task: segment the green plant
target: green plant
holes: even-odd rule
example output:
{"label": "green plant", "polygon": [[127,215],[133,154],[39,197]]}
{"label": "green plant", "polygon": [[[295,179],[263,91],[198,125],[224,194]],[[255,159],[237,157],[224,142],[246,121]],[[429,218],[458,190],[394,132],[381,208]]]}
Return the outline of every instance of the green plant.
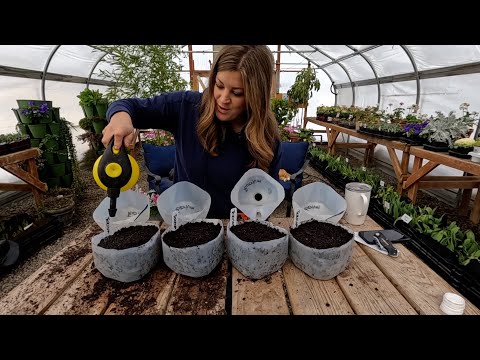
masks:
{"label": "green plant", "polygon": [[188,83],[181,77],[180,72],[183,68],[179,63],[181,47],[177,45],[113,45],[109,46],[99,46],[98,48],[110,54],[101,61],[107,62],[113,70],[100,70],[100,77],[111,81],[115,84],[109,87],[106,93],[106,98],[111,101],[128,97],[150,97],[165,92],[185,89]]}
{"label": "green plant", "polygon": [[454,148],[471,148],[474,146],[475,142],[475,140],[468,138],[460,138],[462,139],[457,139],[454,143]]}
{"label": "green plant", "polygon": [[82,118],[79,122],[79,127],[86,131],[92,131],[93,129],[93,119],[91,118]]}
{"label": "green plant", "polygon": [[81,106],[94,106],[95,104],[95,100],[97,95],[95,95],[94,91],[88,88],[85,88],[85,89],[81,91],[79,95],[76,96],[80,99],[79,104]]}
{"label": "green plant", "polygon": [[288,100],[284,99],[280,99],[272,98],[271,101],[271,108],[274,114],[280,128],[285,127],[293,118],[297,114],[298,109],[294,108]]}
{"label": "green plant", "polygon": [[61,130],[67,150],[68,154],[68,158],[72,165],[73,181],[72,187],[73,187],[76,197],[79,198],[83,196],[85,189],[86,185],[82,178],[81,179],[80,173],[75,145],[73,141],[71,129],[75,129],[74,125],[62,117],[60,120]]}
{"label": "green plant", "polygon": [[287,92],[288,97],[290,102],[297,106],[301,104],[306,104],[313,94],[313,90],[318,91],[320,88],[320,81],[316,78],[316,74],[314,69],[310,67],[309,63],[307,68],[301,70],[297,75],[294,83]]}
{"label": "green plant", "polygon": [[313,135],[314,131],[315,130],[311,129],[302,128],[297,131],[299,136],[299,140],[302,141],[311,142],[314,140],[314,136]]}

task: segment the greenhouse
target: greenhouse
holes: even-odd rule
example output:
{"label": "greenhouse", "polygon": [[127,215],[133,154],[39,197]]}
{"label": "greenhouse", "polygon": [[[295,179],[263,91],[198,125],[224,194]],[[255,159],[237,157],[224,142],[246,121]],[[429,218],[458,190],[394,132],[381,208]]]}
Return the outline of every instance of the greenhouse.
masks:
{"label": "greenhouse", "polygon": [[474,45],[52,45],[0,45],[0,314],[89,314],[316,315],[367,314],[371,315],[480,314],[480,96],[480,46]]}

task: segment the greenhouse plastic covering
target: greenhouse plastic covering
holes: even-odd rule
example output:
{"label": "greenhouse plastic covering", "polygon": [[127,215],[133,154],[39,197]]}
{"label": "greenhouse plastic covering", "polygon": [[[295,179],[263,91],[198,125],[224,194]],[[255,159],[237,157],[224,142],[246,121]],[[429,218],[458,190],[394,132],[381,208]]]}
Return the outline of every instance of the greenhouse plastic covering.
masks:
{"label": "greenhouse plastic covering", "polygon": [[[380,109],[386,109],[417,104],[421,113],[432,115],[436,111],[461,113],[460,103],[470,103],[469,111],[480,111],[480,98],[476,90],[480,88],[480,45],[280,45],[268,45],[274,54],[275,60],[280,60],[280,79],[277,92],[286,93],[294,81],[297,72],[309,65],[314,68],[321,83],[321,88],[310,98],[306,116],[315,117],[317,105],[353,105],[362,107],[379,105]],[[104,61],[109,55],[92,45],[0,45],[0,133],[15,132],[16,119],[11,109],[17,107],[16,99],[44,99],[53,101],[54,106],[60,107],[62,116],[76,126],[83,115],[77,96],[86,86],[104,92],[107,88],[99,77],[100,69],[109,69],[108,63]],[[214,54],[214,45],[192,45],[195,70],[209,70]],[[188,81],[190,77],[189,70],[188,45],[181,45],[183,56],[181,63],[183,67],[182,76]],[[0,182],[19,180],[1,170]],[[89,145],[76,142],[79,159],[87,149]],[[375,157],[382,158],[385,154],[379,154]]]}

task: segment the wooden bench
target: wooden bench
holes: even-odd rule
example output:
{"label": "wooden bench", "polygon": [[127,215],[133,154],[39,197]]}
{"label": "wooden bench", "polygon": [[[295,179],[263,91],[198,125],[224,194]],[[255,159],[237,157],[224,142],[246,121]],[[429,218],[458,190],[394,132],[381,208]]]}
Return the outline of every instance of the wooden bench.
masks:
{"label": "wooden bench", "polygon": [[[26,182],[26,184],[9,183],[0,183],[0,190],[7,191],[32,191],[36,205],[38,209],[42,206],[43,200],[42,194],[48,190],[47,184],[39,180],[38,172],[35,160],[40,154],[40,150],[37,148],[31,148],[1,156],[0,157],[0,167],[22,180]],[[25,161],[26,161],[27,171],[23,170],[19,163]]]}

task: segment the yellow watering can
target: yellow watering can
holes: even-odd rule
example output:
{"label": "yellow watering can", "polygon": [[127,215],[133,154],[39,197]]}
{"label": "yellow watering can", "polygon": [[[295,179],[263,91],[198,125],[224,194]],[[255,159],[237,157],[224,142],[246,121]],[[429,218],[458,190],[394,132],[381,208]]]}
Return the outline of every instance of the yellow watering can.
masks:
{"label": "yellow watering can", "polygon": [[139,168],[138,164],[134,158],[128,154],[126,149],[123,145],[119,150],[113,148],[113,137],[103,154],[97,158],[93,167],[93,176],[95,181],[100,188],[107,191],[107,195],[110,199],[110,208],[108,209],[110,217],[115,217],[117,210],[116,205],[116,201],[121,191],[125,191],[130,189],[137,183],[139,176]]}

